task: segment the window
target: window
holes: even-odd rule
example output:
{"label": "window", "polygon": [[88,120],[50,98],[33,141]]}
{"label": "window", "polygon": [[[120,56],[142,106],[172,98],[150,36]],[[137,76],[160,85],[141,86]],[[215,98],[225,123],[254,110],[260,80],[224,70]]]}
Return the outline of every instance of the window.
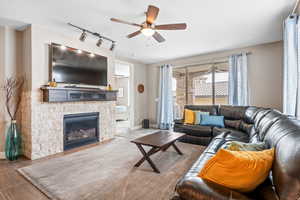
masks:
{"label": "window", "polygon": [[181,118],[183,113],[184,105],[188,104],[199,105],[209,105],[228,104],[228,62],[220,62],[220,63],[180,68],[173,68],[173,84],[175,104],[175,115],[177,118]]}

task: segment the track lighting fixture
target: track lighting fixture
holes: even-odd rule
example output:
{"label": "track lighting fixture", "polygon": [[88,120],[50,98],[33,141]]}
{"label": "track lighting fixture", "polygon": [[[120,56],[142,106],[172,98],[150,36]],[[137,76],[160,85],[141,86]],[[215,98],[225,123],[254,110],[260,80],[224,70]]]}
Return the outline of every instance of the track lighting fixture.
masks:
{"label": "track lighting fixture", "polygon": [[104,40],[100,37],[96,44],[97,47],[100,47],[102,45],[103,41]]}
{"label": "track lighting fixture", "polygon": [[87,34],[85,30],[84,30],[80,36],[79,40],[83,42],[84,42],[87,36]]}
{"label": "track lighting fixture", "polygon": [[112,42],[110,49],[112,52],[114,49],[116,44],[114,43],[116,42]]}
{"label": "track lighting fixture", "polygon": [[93,32],[88,30],[72,24],[70,23],[67,24],[73,27],[82,31],[82,35],[81,33],[79,40],[83,42],[84,42],[87,36],[87,34],[93,35],[93,36],[98,38],[98,40],[96,44],[99,48],[101,46],[104,41],[104,40],[108,41],[112,43],[110,49],[112,51],[114,50],[116,43],[115,45],[115,41],[96,32]]}

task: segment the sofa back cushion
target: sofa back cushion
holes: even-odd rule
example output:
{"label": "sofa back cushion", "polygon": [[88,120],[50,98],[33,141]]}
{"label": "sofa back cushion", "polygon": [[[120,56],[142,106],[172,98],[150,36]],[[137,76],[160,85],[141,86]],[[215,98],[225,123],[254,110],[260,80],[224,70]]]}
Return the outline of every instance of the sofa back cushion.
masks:
{"label": "sofa back cushion", "polygon": [[300,121],[286,117],[278,120],[270,127],[266,133],[264,140],[267,143],[272,147],[275,147],[275,158],[272,169],[273,184],[274,184],[276,191],[281,199],[300,199]]}
{"label": "sofa back cushion", "polygon": [[235,106],[221,105],[219,109],[219,115],[224,116],[225,119],[230,120],[240,120],[244,118],[245,112],[248,107],[242,106]]}
{"label": "sofa back cushion", "polygon": [[224,120],[225,127],[228,128],[233,128],[239,130],[240,126],[240,124],[243,122],[240,120]]}
{"label": "sofa back cushion", "polygon": [[255,117],[260,109],[260,108],[253,106],[249,106],[246,110],[244,116],[243,121],[245,121],[245,122],[250,124],[254,124],[254,121]]}
{"label": "sofa back cushion", "polygon": [[282,118],[286,117],[278,111],[276,110],[271,110],[271,111],[267,113],[264,117],[261,118],[259,123],[258,123],[256,128],[259,134],[259,137],[261,141],[263,140],[266,134],[269,129],[275,122],[281,118]]}
{"label": "sofa back cushion", "polygon": [[264,117],[270,112],[271,112],[271,109],[268,109],[260,108],[257,112],[254,118],[254,122],[255,128],[258,128],[259,126],[259,124]]}
{"label": "sofa back cushion", "polygon": [[209,112],[210,115],[217,115],[218,111],[218,106],[216,105],[185,105],[185,107],[183,108],[195,111]]}

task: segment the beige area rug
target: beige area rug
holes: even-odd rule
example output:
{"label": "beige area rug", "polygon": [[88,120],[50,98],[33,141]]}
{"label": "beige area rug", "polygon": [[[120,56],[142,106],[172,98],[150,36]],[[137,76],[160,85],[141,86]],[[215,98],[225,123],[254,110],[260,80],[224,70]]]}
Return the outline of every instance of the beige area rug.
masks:
{"label": "beige area rug", "polygon": [[[129,142],[135,136],[131,135],[128,137],[118,137],[110,142],[58,158],[54,158],[19,169],[19,172],[43,192],[51,199],[62,200],[159,200],[168,200],[174,194],[174,190],[177,180],[182,177],[185,173],[192,165],[203,151],[204,147],[188,144],[178,142],[178,146],[185,155],[179,156],[172,147],[165,152],[159,152],[151,157],[161,172],[160,174],[153,172],[149,164],[145,162],[139,167],[135,169],[134,165],[141,157],[141,153],[134,144]],[[146,133],[140,132],[136,132],[137,137]]]}

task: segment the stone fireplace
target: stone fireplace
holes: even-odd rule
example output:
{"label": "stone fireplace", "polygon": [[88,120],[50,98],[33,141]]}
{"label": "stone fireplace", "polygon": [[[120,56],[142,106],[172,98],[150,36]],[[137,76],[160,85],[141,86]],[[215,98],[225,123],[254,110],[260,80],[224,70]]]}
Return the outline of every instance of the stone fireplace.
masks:
{"label": "stone fireplace", "polygon": [[99,113],[97,112],[95,113],[85,113],[75,114],[65,115],[64,118],[63,133],[64,131],[64,150],[68,150],[77,147],[97,142],[99,141]]}
{"label": "stone fireplace", "polygon": [[100,142],[114,138],[116,131],[115,109],[116,101],[98,101],[76,102],[51,103],[43,102],[42,99],[42,93],[39,89],[38,91],[29,93],[31,94],[23,97],[22,104],[21,129],[23,145],[24,145],[23,150],[24,155],[32,160],[63,152],[64,150],[64,120],[66,116],[75,116],[78,114],[99,113],[98,124],[98,138]]}

